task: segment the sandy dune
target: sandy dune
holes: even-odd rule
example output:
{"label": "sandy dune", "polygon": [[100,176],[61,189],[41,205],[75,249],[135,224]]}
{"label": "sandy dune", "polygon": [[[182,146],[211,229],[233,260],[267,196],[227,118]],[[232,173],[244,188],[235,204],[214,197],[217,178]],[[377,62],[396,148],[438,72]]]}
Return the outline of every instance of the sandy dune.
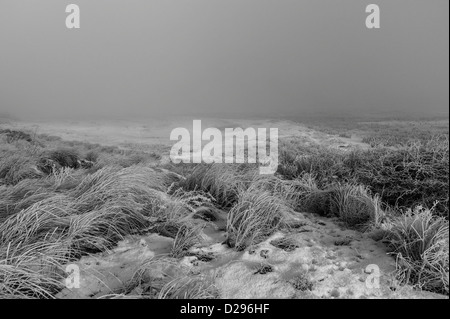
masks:
{"label": "sandy dune", "polygon": [[[140,266],[152,263],[148,268],[154,280],[170,280],[179,276],[180,266],[190,275],[201,275],[212,278],[222,298],[286,298],[290,299],[331,298],[357,299],[364,298],[446,298],[436,294],[414,290],[410,286],[399,286],[394,279],[395,259],[389,255],[385,245],[372,234],[365,234],[347,229],[336,219],[323,218],[307,213],[297,213],[297,228],[289,232],[277,232],[265,241],[242,252],[237,252],[224,244],[225,234],[220,225],[209,225],[203,230],[201,243],[190,249],[190,254],[179,261],[168,258],[174,239],[154,234],[143,236],[129,236],[118,245],[112,252],[84,257],[77,263],[81,270],[81,279],[80,288],[65,289],[56,296],[64,298],[98,298],[107,297],[138,298],[141,291],[139,286],[130,291],[123,291],[135,276]],[[297,245],[288,247],[279,244],[277,240],[288,235]],[[372,286],[373,267],[379,267],[379,286]],[[292,280],[301,275],[309,285],[300,285]]]}

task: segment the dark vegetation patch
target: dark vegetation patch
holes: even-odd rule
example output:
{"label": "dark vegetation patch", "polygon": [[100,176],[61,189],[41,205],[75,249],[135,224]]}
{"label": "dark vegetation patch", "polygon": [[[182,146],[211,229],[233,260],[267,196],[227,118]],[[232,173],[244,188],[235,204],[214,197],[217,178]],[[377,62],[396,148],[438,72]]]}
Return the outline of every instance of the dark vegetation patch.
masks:
{"label": "dark vegetation patch", "polygon": [[271,241],[270,244],[274,246],[287,252],[291,252],[300,247],[297,241],[290,237],[285,237],[277,239]]}
{"label": "dark vegetation patch", "polygon": [[215,259],[217,257],[213,254],[215,253],[209,253],[202,252],[198,253],[187,253],[187,256],[194,256],[200,261],[205,262],[209,262]]}
{"label": "dark vegetation patch", "polygon": [[74,149],[57,149],[47,152],[45,152],[40,158],[37,165],[38,169],[47,174],[52,174],[50,173],[56,172],[62,168],[66,168],[79,169],[81,168],[86,169],[93,168],[94,162],[81,158],[80,154]]}
{"label": "dark vegetation patch", "polygon": [[273,267],[271,265],[267,264],[260,264],[257,268],[254,274],[261,274],[263,275],[274,271]]}
{"label": "dark vegetation patch", "polygon": [[[373,196],[368,189],[361,185],[353,184],[341,184],[335,183],[323,190],[313,190],[300,201],[300,206],[303,210],[326,217],[338,217],[348,228],[362,229],[366,228],[375,221],[379,223],[383,217],[383,208],[381,202],[377,196]],[[319,224],[325,225],[325,223],[319,222]]]}
{"label": "dark vegetation patch", "polygon": [[352,240],[351,238],[342,238],[344,239],[339,239],[335,240],[334,245],[337,246],[346,246],[351,245],[349,244],[353,241]]}
{"label": "dark vegetation patch", "polygon": [[281,273],[281,279],[288,283],[294,287],[294,289],[301,291],[308,291],[312,290],[313,286],[313,284],[309,279],[307,274],[303,271],[297,270],[303,266],[299,263],[294,263],[289,270],[285,271],[286,272]]}
{"label": "dark vegetation patch", "polygon": [[[325,189],[335,182],[366,185],[372,194],[378,194],[383,202],[393,207],[404,210],[414,206],[421,205],[431,208],[438,201],[434,211],[441,216],[448,216],[449,185],[449,156],[448,135],[427,141],[410,143],[396,149],[386,148],[375,148],[365,151],[338,152],[324,149],[305,148],[301,146],[292,146],[289,141],[285,147],[281,146],[278,173],[288,179],[296,180],[306,173],[313,175],[319,188]],[[323,201],[314,201],[312,209],[323,214],[330,204],[325,197]],[[317,197],[326,194],[316,194]]]}
{"label": "dark vegetation patch", "polygon": [[27,133],[21,131],[17,131],[8,129],[0,129],[0,135],[5,135],[7,143],[13,143],[13,142],[22,140],[31,143],[33,142],[33,139],[31,135]]}
{"label": "dark vegetation patch", "polygon": [[294,220],[289,222],[286,224],[287,229],[294,229],[296,230],[308,225],[308,223],[303,221],[298,221]]}
{"label": "dark vegetation patch", "polygon": [[239,193],[248,187],[252,180],[254,172],[255,165],[245,164],[197,164],[195,165],[179,165],[179,171],[184,172],[186,179],[180,182],[179,186],[187,191],[202,191],[209,194],[214,198],[216,203],[219,208],[229,209],[237,202]]}
{"label": "dark vegetation patch", "polygon": [[294,288],[295,289],[301,291],[311,291],[313,287],[313,283],[309,280],[305,274],[300,274],[296,276],[295,276],[288,281]]}

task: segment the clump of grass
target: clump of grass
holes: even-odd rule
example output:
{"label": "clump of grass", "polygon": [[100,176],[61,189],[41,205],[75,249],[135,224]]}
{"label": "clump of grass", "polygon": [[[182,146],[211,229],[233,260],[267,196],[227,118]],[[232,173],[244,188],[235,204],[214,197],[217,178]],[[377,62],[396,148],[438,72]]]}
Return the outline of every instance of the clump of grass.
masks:
{"label": "clump of grass", "polygon": [[377,197],[374,198],[370,196],[366,187],[359,185],[337,185],[328,190],[328,192],[331,198],[331,205],[332,213],[337,216],[349,226],[352,227],[361,227],[366,226],[374,220],[376,215],[381,215],[381,209]]}
{"label": "clump of grass", "polygon": [[49,159],[57,163],[62,167],[78,168],[79,164],[78,162],[80,158],[79,152],[77,150],[68,148],[59,148],[49,152],[42,157],[41,160],[45,160]]}
{"label": "clump of grass", "polygon": [[99,157],[99,153],[97,151],[91,150],[87,152],[85,156],[85,159],[91,162],[95,162],[94,163],[98,161]]}
{"label": "clump of grass", "polygon": [[212,207],[212,197],[205,193],[194,191],[185,191],[180,188],[174,191],[172,190],[172,186],[170,186],[167,191],[159,198],[154,198],[149,206],[149,217],[152,219],[153,223],[149,231],[155,232],[163,236],[174,238],[174,239],[181,234],[180,229],[185,227],[190,228],[194,227],[191,223],[192,218],[195,218],[199,210],[206,209]]}
{"label": "clump of grass", "polygon": [[160,174],[151,168],[142,166],[135,166],[127,168],[122,168],[115,166],[108,166],[92,174],[85,177],[76,188],[70,191],[69,195],[75,199],[78,204],[77,207],[80,212],[89,211],[109,201],[122,202],[121,206],[125,209],[130,209],[134,211],[141,210],[148,204],[150,204],[153,198],[159,198],[159,193],[164,192],[165,188],[165,179],[164,174]]}
{"label": "clump of grass", "polygon": [[9,216],[14,214],[26,208],[39,201],[52,196],[55,194],[51,186],[46,180],[38,179],[27,179],[11,186],[5,186],[7,185],[0,186],[0,223]]}
{"label": "clump of grass", "polygon": [[172,200],[178,203],[183,205],[191,212],[195,212],[198,208],[205,207],[210,207],[214,205],[215,199],[208,193],[201,191],[186,191],[181,188],[174,189],[175,182],[168,188],[167,193],[170,194]]}
{"label": "clump of grass", "polygon": [[234,164],[198,164],[195,168],[186,178],[186,180],[182,181],[179,186],[188,191],[202,191],[209,194],[214,198],[217,205],[222,208],[231,208],[238,199],[238,195],[241,191],[249,186],[256,170],[251,165],[243,164],[238,165]]}
{"label": "clump of grass", "polygon": [[77,204],[72,201],[68,196],[59,195],[39,202],[20,212],[10,217],[0,225],[0,245],[13,247],[20,250],[27,249],[30,244],[42,242],[56,243],[65,249],[64,256],[83,254],[87,251],[105,251],[125,235],[146,227],[147,222],[144,216],[137,211],[123,210],[121,206],[114,202],[105,203],[103,207],[82,214],[78,214]]}
{"label": "clump of grass", "polygon": [[292,181],[286,181],[288,184],[288,188],[283,190],[280,194],[282,196],[290,203],[292,204],[293,208],[297,210],[302,208],[302,203],[307,199],[310,194],[319,190],[318,185],[317,187],[315,176],[307,173],[298,177]]}
{"label": "clump of grass", "polygon": [[[0,258],[0,298],[52,298],[57,291],[63,288],[62,280],[65,272],[57,271],[62,269],[62,259],[55,257],[57,251],[61,248],[53,243],[46,243],[42,242],[30,245],[26,249],[19,252],[10,246],[2,247]],[[47,252],[53,252],[53,254],[47,254]]]}
{"label": "clump of grass", "polygon": [[279,176],[265,175],[254,175],[250,188],[267,191],[272,195],[278,197],[285,202],[285,204],[296,210],[303,209],[302,204],[307,197],[313,192],[318,190],[316,183],[315,185],[314,177],[308,174],[305,174],[294,180],[287,180],[277,177]]}
{"label": "clump of grass", "polygon": [[388,230],[388,236],[390,244],[397,257],[399,270],[399,274],[403,281],[417,286],[425,290],[448,294],[449,292],[449,225],[448,221],[441,217],[435,217],[430,209],[426,209],[419,207],[393,219]]}
{"label": "clump of grass", "polygon": [[61,169],[44,178],[36,179],[26,179],[21,181],[16,184],[7,186],[0,186],[0,222],[8,216],[13,215],[24,209],[25,209],[40,201],[57,195],[58,194],[69,191],[77,187],[78,185],[85,176],[85,172],[68,168]]}
{"label": "clump of grass", "polygon": [[190,248],[199,242],[199,233],[202,227],[203,226],[197,225],[197,226],[186,224],[182,224],[179,228],[173,242],[173,244],[170,255],[175,258],[180,258],[185,256]]}
{"label": "clump of grass", "polygon": [[347,184],[335,184],[324,190],[313,189],[309,194],[304,196],[300,201],[299,207],[305,211],[329,217],[338,217],[349,227],[361,229],[366,228],[370,228],[381,223],[385,214],[378,196],[372,196],[367,188],[361,185]]}
{"label": "clump of grass", "polygon": [[[49,197],[40,200],[10,216],[0,224],[0,260],[9,267],[0,267],[0,278],[5,278],[3,282],[8,283],[3,289],[9,294],[33,296],[52,295],[59,287],[54,280],[54,275],[60,271],[62,265],[87,253],[106,251],[126,235],[138,233],[149,227],[152,202],[163,202],[164,176],[149,168],[136,166],[125,169],[113,167],[105,168],[91,175],[86,176],[76,188],[68,190],[63,194],[54,193]],[[32,284],[40,281],[33,281],[37,271],[42,285],[35,289],[18,289],[15,283],[29,276]],[[26,192],[26,186],[18,189],[10,196],[22,196],[21,192]],[[20,271],[9,271],[14,267],[19,267]],[[12,252],[17,257],[16,261],[11,259]],[[28,254],[36,259],[25,258]],[[42,194],[36,191],[36,197]],[[55,187],[54,180],[50,183]]]}
{"label": "clump of grass", "polygon": [[293,140],[288,142],[281,143],[279,157],[279,164],[277,172],[284,177],[291,180],[296,179],[302,176],[306,173],[314,176],[318,186],[321,187],[335,181],[335,177],[343,177],[346,175],[347,169],[342,165],[343,157],[339,152],[334,152],[327,149],[315,147],[306,148],[300,144],[296,144]]}
{"label": "clump of grass", "polygon": [[28,179],[33,179],[43,177],[43,174],[36,169],[35,163],[36,159],[33,155],[29,155],[23,152],[17,152],[5,152],[0,155],[0,181],[3,180],[4,184],[9,185],[14,185],[23,180]]}
{"label": "clump of grass", "polygon": [[242,250],[249,246],[260,242],[270,235],[284,222],[289,218],[292,211],[289,205],[281,198],[259,188],[257,183],[252,185],[249,189],[241,193],[235,206],[233,206],[228,215],[227,226],[228,244],[238,250]]}

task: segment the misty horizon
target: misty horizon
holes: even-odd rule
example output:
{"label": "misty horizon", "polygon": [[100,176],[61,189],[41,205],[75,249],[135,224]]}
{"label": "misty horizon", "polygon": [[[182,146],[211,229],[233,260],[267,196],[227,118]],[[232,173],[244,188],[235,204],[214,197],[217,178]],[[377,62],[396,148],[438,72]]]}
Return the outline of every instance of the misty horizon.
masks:
{"label": "misty horizon", "polygon": [[365,27],[365,7],[371,2],[347,1],[204,0],[184,1],[96,1],[76,0],[81,10],[81,29],[70,30],[65,27],[65,2],[53,0],[39,2],[3,0],[0,12],[0,38],[2,45],[0,52],[0,113],[27,119],[76,118],[113,118],[167,116],[243,116],[298,118],[312,116],[416,116],[421,117],[448,116],[449,92],[449,50],[448,1],[376,1],[381,10],[381,29],[370,30]]}

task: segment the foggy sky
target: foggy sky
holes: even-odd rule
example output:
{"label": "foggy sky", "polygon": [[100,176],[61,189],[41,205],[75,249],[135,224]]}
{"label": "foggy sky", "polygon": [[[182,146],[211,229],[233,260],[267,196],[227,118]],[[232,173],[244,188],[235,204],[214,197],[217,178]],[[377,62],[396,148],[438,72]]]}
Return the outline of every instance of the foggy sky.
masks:
{"label": "foggy sky", "polygon": [[[0,0],[0,113],[7,111],[23,117],[123,116],[150,116],[154,114],[268,114],[301,116],[309,112],[353,113],[402,112],[407,113],[420,112],[427,114],[448,113],[449,93],[449,0],[443,0],[184,0]],[[71,3],[79,4],[81,11],[81,29],[71,31],[65,27],[65,6]],[[371,31],[365,27],[365,7],[371,3],[379,4],[381,11],[381,29]]]}

